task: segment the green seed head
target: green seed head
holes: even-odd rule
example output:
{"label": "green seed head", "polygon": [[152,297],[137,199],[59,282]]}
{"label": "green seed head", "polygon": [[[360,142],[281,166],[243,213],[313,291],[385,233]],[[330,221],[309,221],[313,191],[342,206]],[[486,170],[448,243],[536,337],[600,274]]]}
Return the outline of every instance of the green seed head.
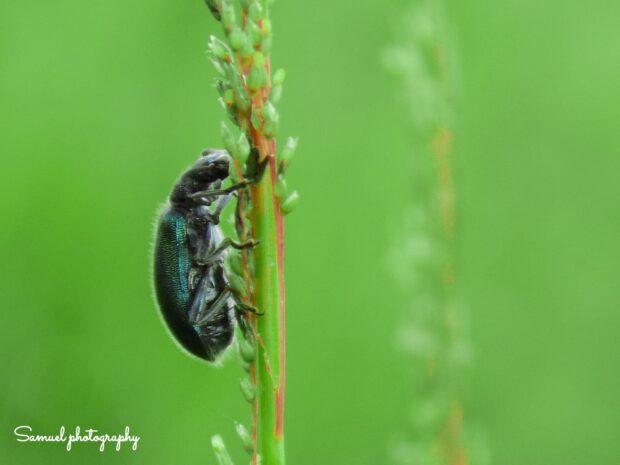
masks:
{"label": "green seed head", "polygon": [[215,36],[211,35],[208,46],[209,49],[215,58],[219,60],[225,60],[230,59],[230,53],[228,48],[226,44]]}
{"label": "green seed head", "polygon": [[255,399],[256,391],[254,386],[251,381],[247,378],[242,378],[240,382],[240,387],[243,395],[247,402],[252,403]]}
{"label": "green seed head", "polygon": [[221,136],[224,143],[226,149],[230,154],[234,156],[235,148],[235,139],[233,133],[225,122],[221,122]]}
{"label": "green seed head", "polygon": [[248,87],[251,91],[257,91],[267,85],[267,74],[264,65],[260,66],[255,63],[252,67],[249,74],[247,83]]}
{"label": "green seed head", "polygon": [[232,89],[226,89],[223,95],[223,99],[227,106],[230,106],[234,104],[235,97],[233,92]]}
{"label": "green seed head", "polygon": [[271,35],[266,37],[263,37],[263,38],[260,44],[260,50],[265,53],[269,53],[271,49],[272,39]]}
{"label": "green seed head", "polygon": [[239,349],[241,357],[245,362],[249,364],[253,363],[255,359],[256,351],[254,346],[251,342],[244,338],[240,340]]}
{"label": "green seed head", "polygon": [[245,163],[250,153],[250,144],[247,137],[244,133],[240,133],[237,143],[238,153],[238,157],[241,162]]}
{"label": "green seed head", "polygon": [[280,154],[280,171],[283,172],[287,169],[296,151],[298,142],[298,138],[289,137],[285,145]]}
{"label": "green seed head", "polygon": [[272,78],[272,82],[274,86],[281,86],[285,80],[286,74],[285,70],[281,68],[278,68],[274,73]]}
{"label": "green seed head", "polygon": [[263,19],[261,31],[262,35],[266,37],[271,35],[272,25],[271,27],[271,22],[268,18],[264,18],[266,19]]}
{"label": "green seed head", "polygon": [[286,215],[292,212],[299,202],[299,195],[297,191],[293,191],[281,204],[281,209],[282,213]]}
{"label": "green seed head", "polygon": [[266,62],[266,58],[264,54],[261,52],[259,52],[258,51],[254,53],[253,58],[253,62],[254,66],[260,67],[264,68]]}
{"label": "green seed head", "polygon": [[253,454],[255,450],[253,441],[251,436],[249,432],[243,424],[237,422],[235,426],[236,431],[241,441],[245,451],[249,454]]}
{"label": "green seed head", "polygon": [[266,101],[264,108],[264,119],[265,123],[264,128],[265,135],[268,137],[272,137],[276,133],[279,119],[279,115],[274,105],[270,101]]}
{"label": "green seed head", "polygon": [[221,436],[216,435],[211,438],[212,447],[217,459],[219,465],[234,465]]}
{"label": "green seed head", "polygon": [[251,3],[249,7],[249,17],[252,21],[257,22],[262,18],[263,14],[262,8],[258,0],[251,0]]}
{"label": "green seed head", "polygon": [[278,85],[276,86],[272,86],[269,96],[270,101],[274,103],[278,103],[280,101],[282,94],[282,86]]}
{"label": "green seed head", "polygon": [[235,26],[236,21],[234,8],[231,3],[226,2],[222,4],[221,19],[222,23],[224,27],[227,31],[232,31]]}
{"label": "green seed head", "polygon": [[240,27],[235,27],[232,31],[229,37],[230,44],[233,50],[238,51],[244,49],[247,41],[247,37],[244,31]]}

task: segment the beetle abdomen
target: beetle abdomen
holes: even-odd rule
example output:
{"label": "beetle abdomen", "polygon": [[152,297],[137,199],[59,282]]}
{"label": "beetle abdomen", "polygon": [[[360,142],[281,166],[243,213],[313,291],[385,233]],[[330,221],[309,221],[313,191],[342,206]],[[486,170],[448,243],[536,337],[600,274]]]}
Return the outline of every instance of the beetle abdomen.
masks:
{"label": "beetle abdomen", "polygon": [[[220,310],[212,314],[208,322],[195,328],[200,337],[204,346],[207,360],[212,361],[230,345],[233,339],[234,331],[234,302],[229,298]],[[211,303],[218,298],[217,295],[227,292],[227,281],[222,267],[218,265],[211,270],[209,274],[202,278],[210,281],[210,288],[216,291],[216,295]]]}
{"label": "beetle abdomen", "polygon": [[155,289],[158,303],[163,316],[171,331],[180,344],[190,352],[199,357],[205,358],[206,353],[199,337],[188,322],[188,313],[191,303],[191,292],[188,280],[191,260],[187,236],[187,221],[184,213],[172,207],[168,207],[161,215],[158,226],[155,248],[154,265],[154,273]]}

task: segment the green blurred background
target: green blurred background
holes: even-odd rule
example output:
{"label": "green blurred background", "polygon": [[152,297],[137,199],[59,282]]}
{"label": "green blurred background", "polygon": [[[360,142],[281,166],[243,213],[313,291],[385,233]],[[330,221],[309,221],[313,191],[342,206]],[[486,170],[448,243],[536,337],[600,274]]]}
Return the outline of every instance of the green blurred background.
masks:
{"label": "green blurred background", "polygon": [[[219,145],[218,125],[223,116],[212,85],[214,73],[204,55],[209,34],[220,31],[201,1],[52,2],[4,0],[0,5],[0,128],[2,226],[0,230],[0,374],[0,464],[127,463],[135,464],[214,464],[208,438],[219,431],[237,452],[232,420],[247,418],[238,385],[241,369],[231,360],[220,368],[210,368],[181,354],[165,333],[153,303],[149,271],[154,217],[180,171],[206,146]],[[465,414],[484,425],[495,465],[619,464],[620,392],[617,279],[619,216],[620,74],[617,1],[449,1],[445,2],[459,48],[462,73],[457,138],[459,225],[457,267],[460,291],[470,313],[475,359],[465,403]],[[287,222],[288,351],[287,446],[290,464],[386,464],[388,443],[403,427],[411,394],[407,360],[394,341],[409,307],[388,268],[387,254],[399,234],[400,217],[410,203],[410,110],[402,101],[398,82],[382,68],[380,56],[397,35],[394,26],[410,1],[294,2],[279,0],[274,7],[274,63],[287,69],[280,135],[299,135],[300,149],[288,182],[302,192],[302,204]],[[54,433],[60,425],[92,427],[111,434],[128,426],[142,438],[137,452],[99,452],[93,445],[79,445],[69,454],[60,445],[15,443],[14,426],[30,424],[37,433]]]}

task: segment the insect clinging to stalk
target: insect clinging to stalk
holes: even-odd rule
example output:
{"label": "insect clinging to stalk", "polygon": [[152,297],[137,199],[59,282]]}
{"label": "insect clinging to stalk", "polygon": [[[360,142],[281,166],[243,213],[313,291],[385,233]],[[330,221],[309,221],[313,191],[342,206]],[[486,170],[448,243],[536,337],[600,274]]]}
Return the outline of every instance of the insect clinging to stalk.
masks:
{"label": "insect clinging to stalk", "polygon": [[205,360],[212,361],[232,343],[236,321],[243,325],[243,312],[257,312],[253,307],[243,303],[237,292],[230,286],[225,267],[226,254],[229,247],[240,249],[253,247],[258,244],[251,239],[241,244],[224,237],[219,222],[222,211],[235,194],[236,190],[244,188],[249,182],[244,181],[224,189],[221,184],[228,178],[231,161],[227,151],[207,149],[198,159],[193,166],[184,173],[175,185],[158,223],[154,259],[154,276],[156,296],[163,317],[176,340],[190,353]]}

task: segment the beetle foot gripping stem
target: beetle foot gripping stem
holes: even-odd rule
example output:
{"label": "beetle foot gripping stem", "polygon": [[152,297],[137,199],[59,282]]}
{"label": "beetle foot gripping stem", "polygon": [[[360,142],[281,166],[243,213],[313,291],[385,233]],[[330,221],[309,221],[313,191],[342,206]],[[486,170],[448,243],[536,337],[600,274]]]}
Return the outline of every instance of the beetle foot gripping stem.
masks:
{"label": "beetle foot gripping stem", "polygon": [[251,313],[255,315],[260,316],[264,315],[264,312],[260,312],[259,310],[252,306],[243,302],[239,299],[235,298],[237,306],[240,310],[246,313]]}
{"label": "beetle foot gripping stem", "polygon": [[252,239],[240,243],[236,242],[229,238],[226,238],[207,256],[203,258],[195,257],[194,260],[197,265],[202,266],[207,266],[215,262],[220,259],[226,250],[230,247],[239,250],[253,248],[259,245],[259,241]]}
{"label": "beetle foot gripping stem", "polygon": [[227,188],[221,189],[216,189],[201,191],[196,192],[189,195],[190,198],[194,200],[200,200],[205,197],[212,197],[226,195],[230,194],[236,191],[247,187],[252,181],[244,180],[231,186]]}
{"label": "beetle foot gripping stem", "polygon": [[236,242],[232,240],[228,240],[231,242],[229,242],[230,246],[238,250],[248,249],[249,248],[253,248],[259,245],[260,241],[253,239],[249,239],[249,240],[242,242]]}

